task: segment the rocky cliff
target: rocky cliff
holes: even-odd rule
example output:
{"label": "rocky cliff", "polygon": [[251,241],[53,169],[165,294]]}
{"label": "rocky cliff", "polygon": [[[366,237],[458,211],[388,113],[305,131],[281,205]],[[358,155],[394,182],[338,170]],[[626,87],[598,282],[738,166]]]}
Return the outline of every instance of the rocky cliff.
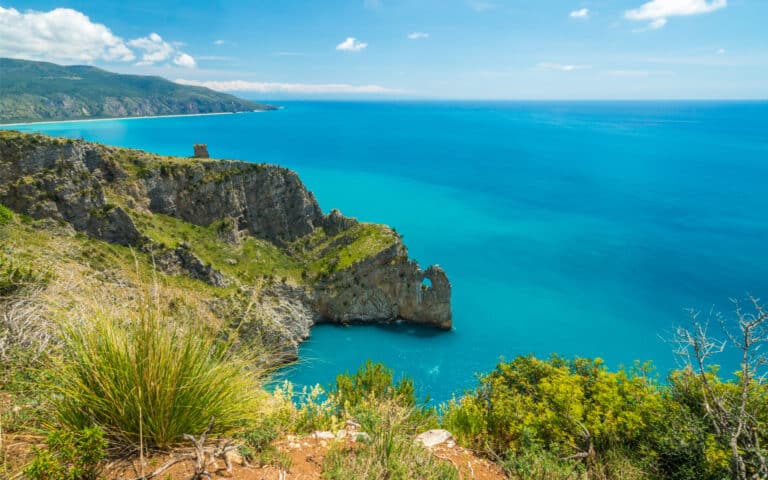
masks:
{"label": "rocky cliff", "polygon": [[163,157],[139,151],[104,146],[92,143],[5,131],[0,133],[0,202],[15,211],[37,219],[51,219],[71,225],[74,230],[103,241],[131,247],[152,259],[153,266],[168,275],[191,277],[226,292],[257,292],[260,315],[238,319],[241,329],[272,344],[280,344],[287,357],[294,357],[296,344],[308,336],[310,327],[318,321],[345,323],[401,320],[447,329],[451,328],[450,284],[444,271],[436,265],[423,270],[408,257],[407,249],[396,232],[385,226],[358,222],[334,210],[326,215],[295,173],[279,166],[232,161]]}

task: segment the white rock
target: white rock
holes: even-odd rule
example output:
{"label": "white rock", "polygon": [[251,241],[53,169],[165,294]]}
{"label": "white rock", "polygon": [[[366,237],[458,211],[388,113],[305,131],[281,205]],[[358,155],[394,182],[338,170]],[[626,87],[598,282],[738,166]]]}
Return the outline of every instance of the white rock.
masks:
{"label": "white rock", "polygon": [[347,430],[343,430],[343,429],[336,432],[336,438],[341,439],[342,439],[346,438],[348,433]]}
{"label": "white rock", "polygon": [[353,441],[357,442],[361,442],[368,443],[372,440],[369,434],[365,432],[353,432],[352,437]]}
{"label": "white rock", "polygon": [[421,443],[424,447],[431,448],[446,442],[453,441],[453,437],[451,433],[443,429],[433,429],[419,434],[414,441]]}
{"label": "white rock", "polygon": [[327,431],[315,431],[311,436],[312,438],[317,439],[323,439],[328,440],[336,438],[336,437],[333,432]]}
{"label": "white rock", "polygon": [[244,459],[240,454],[235,451],[230,451],[225,453],[225,455],[231,465],[244,465]]}
{"label": "white rock", "polygon": [[358,422],[353,419],[348,419],[346,422],[346,429],[349,430],[358,430],[362,427],[361,426]]}

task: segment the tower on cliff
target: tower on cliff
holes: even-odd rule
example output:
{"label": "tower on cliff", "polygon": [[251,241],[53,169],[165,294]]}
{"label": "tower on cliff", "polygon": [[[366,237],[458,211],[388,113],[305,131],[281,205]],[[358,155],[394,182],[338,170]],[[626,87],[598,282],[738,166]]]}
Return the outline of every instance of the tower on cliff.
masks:
{"label": "tower on cliff", "polygon": [[193,149],[194,147],[194,158],[210,158],[209,155],[206,144],[194,144]]}

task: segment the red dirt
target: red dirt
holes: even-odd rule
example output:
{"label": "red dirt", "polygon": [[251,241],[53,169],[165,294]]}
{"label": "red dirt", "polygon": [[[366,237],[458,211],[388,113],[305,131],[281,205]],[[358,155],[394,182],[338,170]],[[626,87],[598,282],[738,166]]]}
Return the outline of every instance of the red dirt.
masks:
{"label": "red dirt", "polygon": [[[257,466],[241,463],[239,458],[234,458],[232,471],[228,472],[222,458],[207,466],[213,480],[231,479],[236,480],[320,480],[322,476],[322,464],[333,440],[316,439],[311,437],[296,437],[288,436],[275,442],[273,447],[290,457],[290,468],[286,471],[274,465]],[[435,456],[451,463],[460,471],[460,480],[501,480],[506,478],[499,467],[463,448],[449,444],[442,444],[432,450]],[[11,471],[20,471],[23,465],[14,460],[29,459],[28,455],[30,447],[41,439],[5,436],[5,447],[6,459],[10,461]],[[111,462],[104,469],[104,478],[110,480],[133,480],[142,474],[139,458]],[[153,478],[157,480],[188,480],[193,476],[195,461],[192,457],[176,464]],[[191,453],[193,449],[184,449],[176,452],[151,456],[145,460],[144,474],[148,474],[173,459]],[[348,448],[355,448],[354,442],[348,441]]]}
{"label": "red dirt", "polygon": [[[287,471],[274,465],[254,466],[234,464],[231,472],[227,472],[223,461],[219,460],[209,467],[213,479],[256,480],[318,480],[322,478],[322,463],[333,441],[304,437],[298,438],[289,436],[274,443],[275,447],[290,458],[291,466]],[[457,446],[450,447],[444,444],[433,449],[434,455],[451,463],[460,471],[460,480],[501,480],[506,478],[500,468],[487,460],[478,457],[468,450]],[[158,476],[162,480],[188,480],[194,472],[194,460],[191,459],[175,465]],[[138,467],[139,461],[136,459],[128,464],[116,465],[106,473],[107,478],[114,480],[131,480],[140,475]],[[154,457],[149,461],[153,466],[144,468],[146,473],[167,461],[172,455],[162,457]],[[355,448],[353,442],[349,442],[348,448]]]}

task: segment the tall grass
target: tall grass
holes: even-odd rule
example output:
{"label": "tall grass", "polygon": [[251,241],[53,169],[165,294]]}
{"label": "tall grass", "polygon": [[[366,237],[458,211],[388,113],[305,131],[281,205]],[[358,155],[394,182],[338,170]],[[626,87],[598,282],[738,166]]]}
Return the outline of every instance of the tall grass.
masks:
{"label": "tall grass", "polygon": [[336,444],[329,452],[323,463],[323,478],[330,480],[345,480],[349,479],[370,480],[459,480],[460,476],[456,468],[449,463],[436,457],[426,449],[414,441],[415,434],[433,425],[425,425],[422,413],[412,406],[404,405],[396,400],[387,400],[379,398],[366,401],[356,407],[356,418],[361,421],[364,430],[371,433],[369,442],[362,442],[356,447],[348,447]]}
{"label": "tall grass", "polygon": [[244,359],[234,355],[228,345],[213,338],[196,319],[172,317],[159,306],[160,301],[149,296],[140,302],[139,309],[114,311],[96,306],[86,309],[89,314],[72,316],[62,323],[64,354],[53,389],[55,394],[54,408],[60,422],[66,427],[77,430],[97,425],[105,431],[113,445],[135,447],[141,443],[150,447],[166,447],[179,442],[184,433],[196,435],[204,431],[211,418],[215,416],[215,429],[221,433],[229,433],[255,416],[261,391],[256,375]]}

